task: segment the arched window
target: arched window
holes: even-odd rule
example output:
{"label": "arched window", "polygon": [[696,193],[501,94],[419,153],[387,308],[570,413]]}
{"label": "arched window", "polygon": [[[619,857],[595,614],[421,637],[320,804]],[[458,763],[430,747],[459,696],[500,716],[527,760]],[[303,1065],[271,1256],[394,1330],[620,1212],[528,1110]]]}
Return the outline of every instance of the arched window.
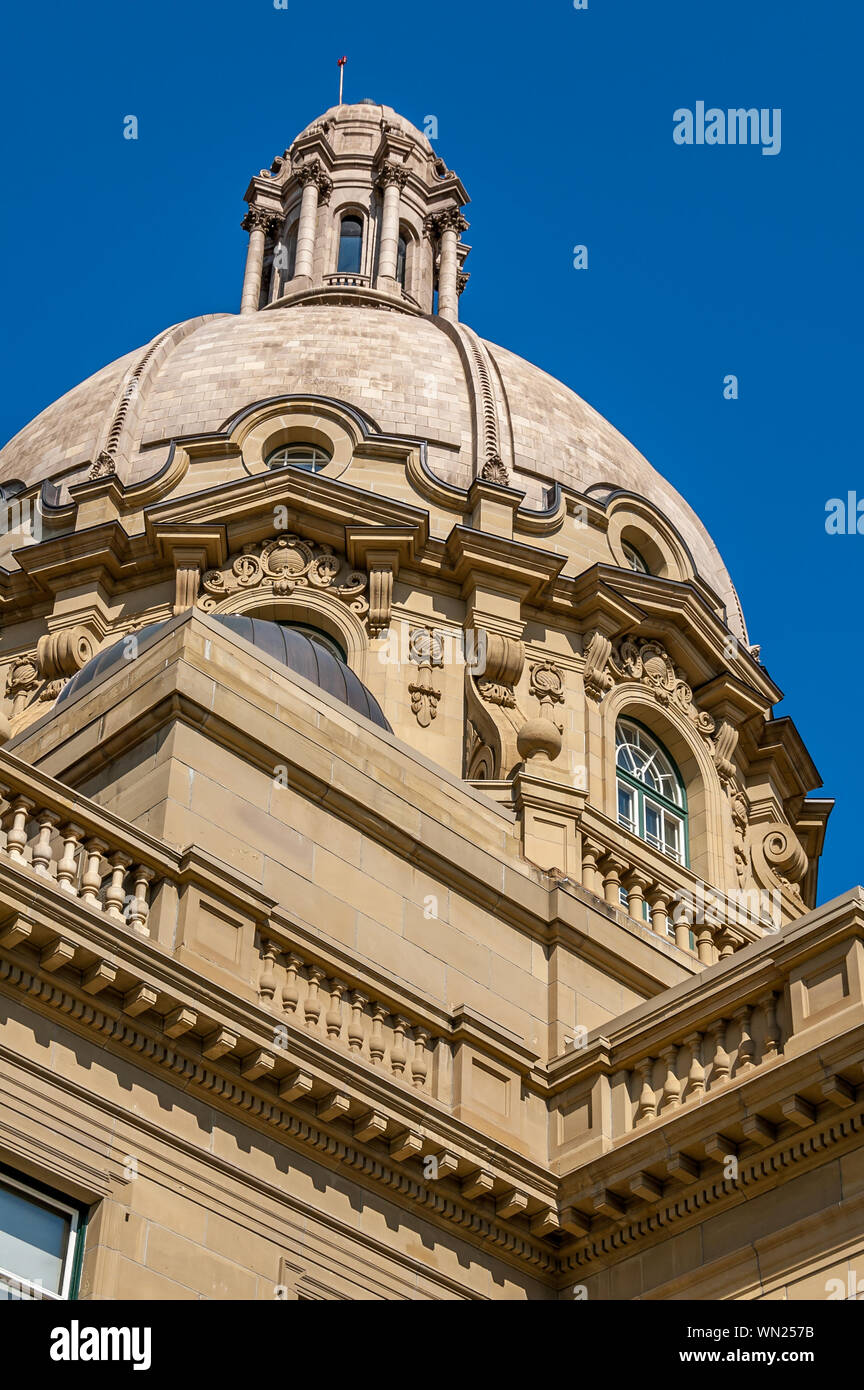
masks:
{"label": "arched window", "polygon": [[290,280],[294,277],[295,271],[297,245],[298,227],[299,223],[295,221],[287,233],[284,250],[285,270],[284,280]]}
{"label": "arched window", "polygon": [[278,447],[266,457],[266,467],[276,469],[288,466],[315,473],[322,470],[330,460],[331,454],[320,446],[306,443],[294,443]]}
{"label": "arched window", "polygon": [[651,573],[649,566],[638,549],[628,541],[623,541],[622,544],[623,553],[631,570],[642,573],[647,574]]}
{"label": "arched window", "polygon": [[658,741],[635,721],[622,719],[616,725],[617,816],[619,824],[681,864],[686,864],[688,854],[686,796],[682,780],[674,763]]}
{"label": "arched window", "polygon": [[407,246],[407,238],[401,233],[398,239],[396,273],[396,279],[404,290],[406,282]]}
{"label": "arched window", "polygon": [[363,228],[362,220],[357,215],[346,215],[341,222],[338,260],[337,267],[338,272],[359,273],[361,268],[361,263]]}

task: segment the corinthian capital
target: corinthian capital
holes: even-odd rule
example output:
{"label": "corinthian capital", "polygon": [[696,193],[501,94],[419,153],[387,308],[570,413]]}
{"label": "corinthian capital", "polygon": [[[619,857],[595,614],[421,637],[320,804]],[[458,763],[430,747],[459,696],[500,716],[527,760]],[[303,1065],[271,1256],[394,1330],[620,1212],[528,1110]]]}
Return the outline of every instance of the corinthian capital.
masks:
{"label": "corinthian capital", "polygon": [[381,167],[376,180],[376,187],[382,191],[388,186],[394,184],[398,186],[401,192],[407,182],[408,172],[403,166],[387,161]]}
{"label": "corinthian capital", "polygon": [[296,165],[294,169],[294,174],[301,186],[304,187],[311,182],[318,184],[321,173],[321,168],[320,163],[316,158],[303,164]]}
{"label": "corinthian capital", "polygon": [[250,233],[254,230],[261,230],[267,235],[277,236],[282,224],[282,219],[277,215],[255,207],[249,209],[241,224],[242,228]]}
{"label": "corinthian capital", "polygon": [[453,206],[430,215],[425,219],[424,228],[426,235],[434,238],[439,237],[447,230],[454,230],[459,234],[467,230],[470,225],[464,217],[458,207]]}

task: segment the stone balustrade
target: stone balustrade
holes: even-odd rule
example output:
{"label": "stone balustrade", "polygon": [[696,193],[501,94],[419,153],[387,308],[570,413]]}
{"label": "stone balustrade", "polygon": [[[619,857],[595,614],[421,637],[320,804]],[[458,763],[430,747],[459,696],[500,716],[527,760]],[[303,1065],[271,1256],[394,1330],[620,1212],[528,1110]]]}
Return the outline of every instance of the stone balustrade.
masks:
{"label": "stone balustrade", "polygon": [[278,1017],[313,1034],[353,1056],[378,1067],[419,1090],[430,1090],[434,1049],[441,1042],[424,1023],[401,1012],[397,1003],[373,996],[367,988],[331,974],[320,963],[264,936],[259,943],[260,968],[258,990],[261,1003]]}
{"label": "stone balustrade", "polygon": [[673,940],[679,948],[695,956],[702,965],[713,965],[776,926],[764,910],[765,904],[757,893],[725,893],[714,890],[689,870],[586,805],[581,818],[581,886],[665,939]]}
{"label": "stone balustrade", "polygon": [[142,936],[148,936],[151,899],[154,886],[176,867],[173,857],[117,818],[86,807],[81,799],[21,764],[19,772],[9,755],[4,755],[0,776],[2,802],[0,852],[12,865],[29,867],[33,873],[91,909]]}
{"label": "stone balustrade", "polygon": [[227,893],[225,879],[193,851],[176,851],[8,754],[0,752],[0,862],[23,869],[102,917],[103,921],[143,937],[151,936],[151,909],[160,890],[172,904],[167,933],[182,952],[199,950],[196,932],[211,911],[228,913],[245,945],[238,953],[238,992],[243,992],[244,961],[250,953],[252,994],[277,1017],[378,1068],[416,1090],[433,1091],[433,1064],[439,1047],[448,1055],[443,1075],[450,1077],[453,1048],[442,1039],[448,1016],[425,1018],[394,990],[389,997],[361,974],[353,973],[324,948],[310,953],[302,928],[291,931],[288,918],[251,886],[235,882],[236,894]]}
{"label": "stone balustrade", "polygon": [[724,1016],[711,1019],[678,1038],[650,1051],[615,1079],[626,1095],[625,1120],[629,1109],[629,1128],[636,1128],[698,1100],[783,1055],[784,1033],[779,1023],[778,1004],[783,992],[776,988],[767,991],[756,1000],[742,1004]]}
{"label": "stone balustrade", "polygon": [[356,287],[368,287],[370,283],[369,277],[361,274],[341,273],[332,273],[324,276],[324,282],[327,286],[334,287],[341,287],[345,286]]}

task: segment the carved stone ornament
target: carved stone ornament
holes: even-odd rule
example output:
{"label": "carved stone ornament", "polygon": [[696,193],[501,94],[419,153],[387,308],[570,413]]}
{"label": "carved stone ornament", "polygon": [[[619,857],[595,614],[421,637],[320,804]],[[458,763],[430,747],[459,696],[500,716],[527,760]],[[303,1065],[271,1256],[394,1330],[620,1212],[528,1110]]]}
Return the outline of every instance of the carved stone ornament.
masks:
{"label": "carved stone ornament", "polygon": [[368,613],[369,605],[366,595],[368,581],[366,574],[350,568],[344,558],[334,553],[330,546],[321,546],[291,533],[271,541],[244,547],[242,552],[230,558],[223,567],[205,572],[201,580],[201,595],[197,605],[206,611],[212,611],[219,602],[234,594],[259,589],[264,593],[280,596],[304,589],[327,591],[344,601],[353,612],[362,617]]}
{"label": "carved stone ornament", "polygon": [[735,843],[734,850],[736,869],[739,885],[743,885],[749,877],[750,861],[747,851],[747,838],[749,819],[749,806],[746,795],[736,787],[731,791],[730,802]]}
{"label": "carved stone ornament", "polygon": [[420,726],[426,729],[436,717],[442,691],[433,685],[432,670],[444,666],[444,639],[441,633],[430,627],[411,629],[409,640],[409,660],[418,666],[417,680],[410,683],[408,688],[411,696],[411,708]]}
{"label": "carved stone ornament", "polygon": [[103,449],[100,453],[96,461],[89,470],[88,476],[91,481],[100,478],[110,476],[116,473],[116,462],[113,456]]}
{"label": "carved stone ornament", "polygon": [[481,735],[473,721],[468,720],[465,732],[465,775],[468,780],[489,780],[495,777],[495,763],[493,750],[483,740]]}
{"label": "carved stone ornament", "polygon": [[84,627],[77,626],[44,635],[39,639],[37,647],[37,660],[41,677],[50,682],[74,675],[93,657],[95,648],[92,636]]}
{"label": "carved stone ornament", "polygon": [[563,725],[552,719],[553,710],[555,705],[564,701],[564,677],[561,668],[550,658],[532,664],[529,669],[529,685],[531,694],[539,701],[542,716],[554,724],[559,733],[563,732]]}
{"label": "carved stone ornament", "polygon": [[520,640],[489,631],[487,635],[486,665],[483,678],[477,682],[480,694],[488,703],[500,705],[507,708],[516,708],[514,686],[521,676],[524,665],[525,653],[523,644]]}
{"label": "carved stone ornament", "polygon": [[804,849],[791,827],[775,823],[764,832],[761,844],[761,853],[768,867],[784,887],[788,889],[796,900],[803,902],[799,882],[807,872],[808,862]]}
{"label": "carved stone ornament", "polygon": [[595,630],[585,634],[583,645],[584,666],[583,681],[586,694],[599,702],[614,684],[614,680],[607,670],[607,664],[611,654],[612,644],[610,639],[599,631]]}
{"label": "carved stone ornament", "polygon": [[480,471],[480,477],[485,481],[491,482],[505,486],[509,485],[509,472],[501,457],[497,455],[486,459]]}
{"label": "carved stone ornament", "polygon": [[41,682],[36,657],[24,656],[14,661],[7,676],[6,697],[12,701],[12,719],[29,703],[30,697],[34,694]]}
{"label": "carved stone ornament", "polygon": [[673,707],[686,716],[705,737],[712,737],[716,727],[714,719],[706,712],[698,710],[693,701],[693,692],[682,671],[675,666],[665,649],[659,642],[626,637],[614,648],[609,658],[609,665],[614,676],[621,680],[633,680],[648,688],[660,704]]}

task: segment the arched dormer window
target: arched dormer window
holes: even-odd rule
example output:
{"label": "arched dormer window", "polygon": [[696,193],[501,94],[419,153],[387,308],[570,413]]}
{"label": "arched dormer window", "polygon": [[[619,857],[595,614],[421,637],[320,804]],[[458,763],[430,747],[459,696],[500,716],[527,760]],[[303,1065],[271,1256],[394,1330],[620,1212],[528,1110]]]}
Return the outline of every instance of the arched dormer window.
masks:
{"label": "arched dormer window", "polygon": [[645,574],[651,574],[650,568],[640,551],[631,542],[625,541],[622,544],[623,554],[631,570]]}
{"label": "arched dormer window", "polygon": [[677,862],[685,865],[688,860],[686,792],[677,767],[660,743],[637,722],[621,718],[616,727],[617,815],[619,824]]}
{"label": "arched dormer window", "polygon": [[359,216],[352,214],[348,214],[341,219],[337,272],[359,273],[361,268],[362,256],[363,222]]}
{"label": "arched dormer window", "polygon": [[406,284],[407,252],[408,243],[404,234],[400,233],[398,240],[397,253],[396,274],[396,278],[401,287],[405,290]]}

